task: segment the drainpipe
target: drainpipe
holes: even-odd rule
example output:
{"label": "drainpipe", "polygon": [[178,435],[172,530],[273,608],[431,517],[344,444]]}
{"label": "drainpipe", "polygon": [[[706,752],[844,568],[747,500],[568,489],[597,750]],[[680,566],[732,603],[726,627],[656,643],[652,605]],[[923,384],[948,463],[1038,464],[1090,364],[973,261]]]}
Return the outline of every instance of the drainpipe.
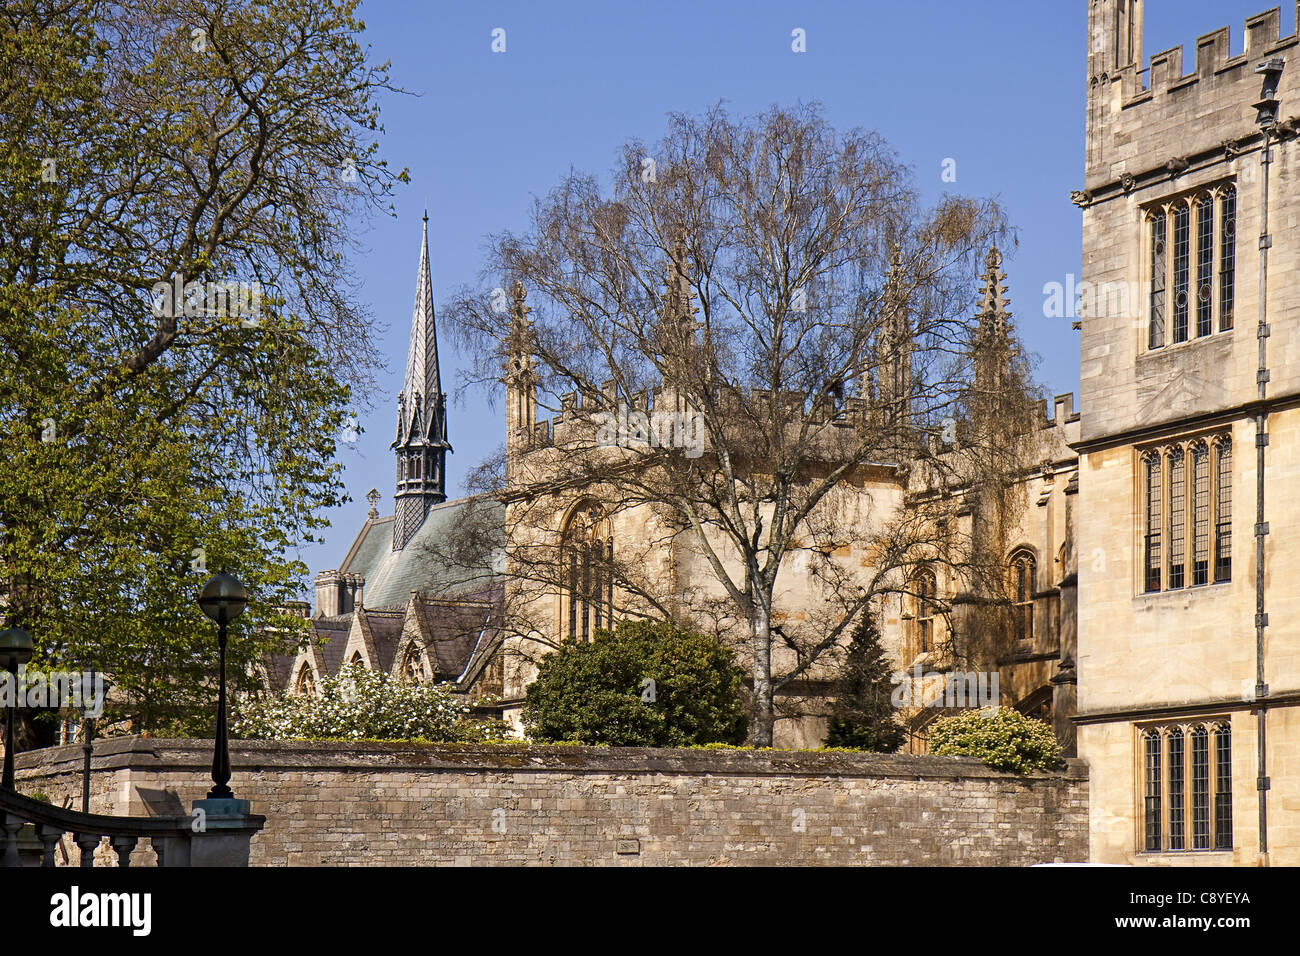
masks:
{"label": "drainpipe", "polygon": [[1268,533],[1268,525],[1265,519],[1265,450],[1268,445],[1266,397],[1266,387],[1270,377],[1266,359],[1266,345],[1270,332],[1267,320],[1267,291],[1268,257],[1272,242],[1269,232],[1269,183],[1271,161],[1271,139],[1278,116],[1277,90],[1284,63],[1283,58],[1271,58],[1258,66],[1255,72],[1264,76],[1260,102],[1256,103],[1257,121],[1263,136],[1261,159],[1261,199],[1259,251],[1260,263],[1259,273],[1257,398],[1260,404],[1255,417],[1256,443],[1256,612],[1255,617],[1256,659],[1257,783],[1259,842],[1259,853],[1266,858],[1268,851],[1267,815],[1267,794],[1271,784],[1267,774],[1266,717],[1268,686],[1265,681],[1265,630],[1269,622],[1265,607],[1265,538]]}

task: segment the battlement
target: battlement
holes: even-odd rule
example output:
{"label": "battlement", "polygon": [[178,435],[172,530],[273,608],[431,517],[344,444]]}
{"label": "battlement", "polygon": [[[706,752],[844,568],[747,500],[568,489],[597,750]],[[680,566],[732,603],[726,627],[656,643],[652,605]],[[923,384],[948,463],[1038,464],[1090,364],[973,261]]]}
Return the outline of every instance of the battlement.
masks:
{"label": "battlement", "polygon": [[[1246,39],[1244,52],[1230,57],[1231,28],[1225,26],[1202,36],[1196,41],[1195,70],[1184,75],[1184,51],[1182,45],[1151,55],[1145,86],[1139,89],[1137,67],[1132,68],[1133,89],[1123,89],[1122,106],[1127,109],[1150,102],[1160,94],[1189,86],[1203,79],[1246,66],[1297,43],[1297,35],[1281,36],[1280,7],[1248,18],[1245,24]],[[1231,79],[1257,81],[1252,72],[1248,70]]]}
{"label": "battlement", "polygon": [[1300,49],[1300,35],[1282,36],[1280,7],[1255,15],[1245,22],[1245,52],[1230,57],[1232,31],[1226,25],[1203,35],[1196,42],[1193,69],[1185,74],[1187,59],[1182,45],[1153,54],[1146,69],[1142,69],[1142,0],[1089,0],[1090,46],[1088,61],[1087,153],[1085,189],[1076,193],[1075,202],[1085,206],[1095,200],[1194,173],[1203,166],[1232,159],[1261,140],[1254,105],[1261,97],[1262,81],[1254,68],[1265,59],[1279,56],[1288,61],[1279,93],[1283,118],[1300,115],[1300,55],[1287,52]]}

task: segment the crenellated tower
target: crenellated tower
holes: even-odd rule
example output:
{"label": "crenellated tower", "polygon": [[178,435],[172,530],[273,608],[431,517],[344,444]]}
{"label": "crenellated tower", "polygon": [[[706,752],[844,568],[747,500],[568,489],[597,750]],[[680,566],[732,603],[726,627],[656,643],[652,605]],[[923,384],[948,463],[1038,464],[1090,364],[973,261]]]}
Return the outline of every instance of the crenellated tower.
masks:
{"label": "crenellated tower", "polygon": [[401,551],[416,534],[432,506],[445,501],[445,456],[452,448],[447,440],[446,395],[441,392],[435,318],[429,260],[426,213],[423,219],[424,225],[408,356],[403,388],[398,398],[397,436],[391,446],[397,457],[397,477],[392,549]]}

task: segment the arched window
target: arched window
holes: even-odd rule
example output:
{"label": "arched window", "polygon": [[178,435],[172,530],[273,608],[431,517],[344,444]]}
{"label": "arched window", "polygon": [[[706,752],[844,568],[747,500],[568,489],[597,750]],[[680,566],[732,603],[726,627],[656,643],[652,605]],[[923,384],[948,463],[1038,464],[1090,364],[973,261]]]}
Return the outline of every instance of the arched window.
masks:
{"label": "arched window", "polygon": [[918,572],[915,579],[916,625],[916,643],[920,654],[931,652],[934,648],[934,630],[935,602],[937,591],[937,580],[934,571],[927,568]]}
{"label": "arched window", "polygon": [[1167,265],[1166,243],[1167,217],[1163,210],[1159,210],[1150,218],[1151,244],[1151,257],[1150,261],[1151,279],[1149,313],[1149,334],[1148,349],[1162,348],[1165,343],[1165,324]]}
{"label": "arched window", "polygon": [[1209,545],[1210,489],[1209,448],[1203,441],[1193,445],[1191,454],[1192,462],[1192,586],[1203,585],[1209,583]]}
{"label": "arched window", "polygon": [[1233,329],[1235,282],[1235,265],[1236,191],[1234,187],[1228,185],[1222,192],[1220,198],[1220,253],[1219,258],[1220,268],[1219,289],[1220,307],[1219,330],[1224,331]]}
{"label": "arched window", "polygon": [[1147,221],[1149,232],[1149,278],[1148,350],[1166,346],[1166,322],[1168,318],[1171,345],[1210,336],[1215,330],[1215,311],[1218,315],[1218,332],[1232,330],[1235,299],[1236,229],[1236,189],[1229,184],[1219,188],[1164,200],[1149,210]]}
{"label": "arched window", "polygon": [[360,667],[365,665],[360,651],[354,651],[348,663],[351,665]]}
{"label": "arched window", "polygon": [[1140,739],[1144,766],[1143,790],[1145,834],[1143,848],[1150,852],[1231,850],[1233,841],[1231,728],[1227,718],[1196,722],[1181,722],[1143,729]]}
{"label": "arched window", "polygon": [[408,647],[404,656],[400,673],[400,679],[407,683],[422,683],[428,679],[428,675],[420,649],[415,643],[411,643]]}
{"label": "arched window", "polygon": [[308,662],[304,661],[300,667],[294,685],[294,693],[299,696],[310,697],[316,696],[316,688],[311,668]]}
{"label": "arched window", "polygon": [[1231,437],[1224,435],[1190,439],[1143,452],[1140,462],[1144,519],[1144,590],[1148,592],[1225,582],[1231,579],[1231,498],[1232,492]]}
{"label": "arched window", "polygon": [[1178,343],[1188,341],[1190,231],[1190,214],[1188,204],[1184,201],[1179,201],[1173,209],[1173,342]]}
{"label": "arched window", "polygon": [[597,629],[613,627],[614,547],[608,521],[603,518],[596,506],[588,504],[575,509],[563,534],[561,609],[567,637],[574,640],[590,641]]}
{"label": "arched window", "polygon": [[1161,798],[1162,786],[1161,763],[1161,734],[1153,729],[1144,735],[1144,797],[1145,849],[1149,851],[1158,851],[1162,848],[1161,837]]}
{"label": "arched window", "polygon": [[1027,549],[1018,549],[1011,557],[1010,563],[1013,622],[1013,633],[1017,641],[1027,641],[1033,639],[1033,596],[1036,586],[1036,560],[1034,554]]}

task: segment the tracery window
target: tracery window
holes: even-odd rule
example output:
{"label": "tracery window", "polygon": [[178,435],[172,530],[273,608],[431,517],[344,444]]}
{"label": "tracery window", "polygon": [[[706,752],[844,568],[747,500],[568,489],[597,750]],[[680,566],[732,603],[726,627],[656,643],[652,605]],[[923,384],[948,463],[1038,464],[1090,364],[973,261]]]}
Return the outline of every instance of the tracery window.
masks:
{"label": "tracery window", "polygon": [[[1231,579],[1231,495],[1232,491],[1231,440],[1226,434],[1180,441],[1142,451],[1140,468],[1143,526],[1143,589],[1148,592],[1225,582]],[[1211,550],[1215,567],[1211,578]]]}
{"label": "tracery window", "polygon": [[1148,350],[1166,346],[1166,320],[1168,315],[1173,345],[1212,335],[1216,324],[1219,332],[1232,330],[1235,301],[1236,229],[1236,189],[1230,183],[1163,202],[1148,211]]}
{"label": "tracery window", "polygon": [[1013,621],[1013,632],[1016,640],[1033,640],[1033,596],[1036,585],[1036,560],[1034,554],[1027,549],[1018,549],[1011,557],[1010,563],[1011,577],[1011,590]]}
{"label": "tracery window", "polygon": [[933,570],[927,568],[918,572],[915,579],[916,625],[916,642],[919,653],[923,654],[934,650],[934,628],[935,606],[937,591],[937,579]]}
{"label": "tracery window", "polygon": [[[1140,735],[1143,771],[1144,849],[1150,852],[1232,850],[1232,795],[1231,728],[1227,718],[1213,718],[1205,721],[1172,724],[1144,729]],[[1188,807],[1190,811],[1190,842],[1188,838]]]}
{"label": "tracery window", "polygon": [[423,683],[429,678],[423,657],[418,646],[412,643],[408,647],[403,659],[400,675],[402,681],[408,683]]}
{"label": "tracery window", "polygon": [[294,688],[294,693],[299,696],[308,697],[316,696],[316,688],[311,668],[307,662],[304,662],[299,669]]}
{"label": "tracery window", "polygon": [[614,585],[614,546],[609,524],[594,505],[585,505],[575,510],[564,533],[562,551],[562,570],[564,585],[561,590],[561,608],[567,636],[572,640],[591,641],[596,629],[613,627]]}

